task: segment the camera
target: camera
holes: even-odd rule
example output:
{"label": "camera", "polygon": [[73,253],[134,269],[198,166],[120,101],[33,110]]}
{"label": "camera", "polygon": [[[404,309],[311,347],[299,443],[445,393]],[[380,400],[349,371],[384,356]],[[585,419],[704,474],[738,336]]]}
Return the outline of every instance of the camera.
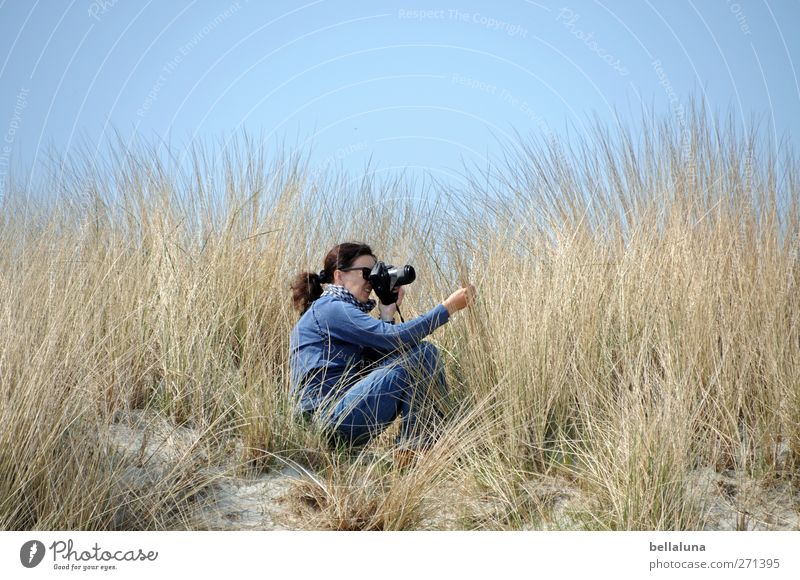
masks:
{"label": "camera", "polygon": [[412,283],[416,278],[415,270],[412,266],[408,265],[397,267],[378,261],[372,269],[368,278],[373,290],[380,300],[383,305],[395,304],[398,294],[395,288]]}

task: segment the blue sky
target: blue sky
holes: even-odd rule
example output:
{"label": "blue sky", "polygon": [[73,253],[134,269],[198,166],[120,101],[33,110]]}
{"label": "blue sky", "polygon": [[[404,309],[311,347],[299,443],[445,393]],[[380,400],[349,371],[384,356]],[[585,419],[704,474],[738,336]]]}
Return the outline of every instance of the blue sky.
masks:
{"label": "blue sky", "polygon": [[162,139],[181,146],[194,139],[223,140],[240,129],[303,148],[313,146],[312,162],[317,166],[335,165],[357,173],[368,165],[381,176],[403,170],[458,182],[462,163],[483,165],[500,150],[498,140],[514,135],[582,133],[593,114],[612,124],[615,113],[635,128],[644,106],[661,115],[678,117],[691,96],[703,100],[712,111],[731,112],[743,125],[757,119],[772,141],[800,136],[800,40],[794,30],[800,22],[800,1],[648,0],[642,2],[561,0],[557,2],[383,1],[207,1],[165,2],[122,0],[0,0],[0,178],[5,189],[11,176],[37,180],[49,150],[70,153],[83,144],[101,152],[116,130],[127,140],[136,135],[155,142]]}

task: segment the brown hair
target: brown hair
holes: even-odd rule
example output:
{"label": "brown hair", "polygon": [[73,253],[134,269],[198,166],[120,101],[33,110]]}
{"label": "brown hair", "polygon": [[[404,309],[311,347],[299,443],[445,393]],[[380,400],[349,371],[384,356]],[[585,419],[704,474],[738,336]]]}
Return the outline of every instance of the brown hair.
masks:
{"label": "brown hair", "polygon": [[334,246],[327,254],[324,260],[324,266],[322,271],[318,273],[308,272],[301,272],[296,275],[290,287],[292,292],[292,299],[295,310],[302,314],[309,308],[312,303],[322,295],[322,283],[332,283],[334,270],[350,267],[358,257],[366,255],[375,257],[370,247],[366,244],[355,242],[346,242]]}

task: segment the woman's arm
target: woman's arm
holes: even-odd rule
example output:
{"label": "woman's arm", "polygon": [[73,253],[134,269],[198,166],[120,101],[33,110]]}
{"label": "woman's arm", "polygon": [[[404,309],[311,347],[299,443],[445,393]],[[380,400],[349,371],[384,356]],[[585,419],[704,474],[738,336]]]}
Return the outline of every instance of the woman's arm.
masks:
{"label": "woman's arm", "polygon": [[450,314],[444,305],[440,304],[423,315],[412,320],[401,324],[392,324],[376,319],[353,306],[337,300],[329,302],[325,307],[325,316],[319,316],[319,322],[322,331],[335,339],[382,351],[389,351],[402,346],[413,346],[419,343],[423,338],[448,321]]}

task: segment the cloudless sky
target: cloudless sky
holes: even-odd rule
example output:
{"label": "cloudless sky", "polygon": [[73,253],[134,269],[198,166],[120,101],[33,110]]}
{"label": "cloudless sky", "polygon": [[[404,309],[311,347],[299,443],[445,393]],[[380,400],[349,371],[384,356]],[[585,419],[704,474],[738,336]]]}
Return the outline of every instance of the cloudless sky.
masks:
{"label": "cloudless sky", "polygon": [[244,128],[271,141],[312,148],[314,165],[339,164],[349,171],[360,172],[371,158],[371,169],[381,175],[404,170],[456,181],[463,162],[481,164],[499,151],[498,136],[583,132],[592,114],[613,124],[614,113],[635,127],[644,106],[679,120],[691,96],[702,99],[711,111],[730,112],[744,125],[756,118],[775,142],[800,136],[800,86],[798,79],[800,4],[797,0],[552,1],[356,1],[352,0],[268,1],[0,0],[0,178],[5,189],[12,175],[35,179],[50,148],[64,154],[87,142],[100,152],[116,130],[127,140],[135,135],[185,144],[193,139],[220,140]]}

